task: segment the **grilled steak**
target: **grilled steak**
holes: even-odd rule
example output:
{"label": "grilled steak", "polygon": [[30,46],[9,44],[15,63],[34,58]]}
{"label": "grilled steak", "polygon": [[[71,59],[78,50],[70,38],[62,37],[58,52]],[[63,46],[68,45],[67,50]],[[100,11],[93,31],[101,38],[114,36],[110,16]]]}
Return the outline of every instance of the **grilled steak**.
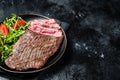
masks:
{"label": "grilled steak", "polygon": [[[54,27],[54,25],[56,25],[56,22],[52,23],[50,23],[51,20],[47,20],[47,24],[44,24],[46,23],[41,24],[41,21],[37,20],[33,20],[35,21],[31,21],[31,24],[26,31],[19,39],[14,45],[13,48],[12,55],[8,57],[5,61],[5,64],[12,69],[20,70],[24,70],[32,68],[38,69],[42,67],[46,62],[58,49],[61,43],[63,38],[62,32],[59,27],[60,26]],[[53,26],[51,27],[48,26],[51,25],[53,24]],[[49,22],[49,24],[50,25],[46,25],[48,24]]]}

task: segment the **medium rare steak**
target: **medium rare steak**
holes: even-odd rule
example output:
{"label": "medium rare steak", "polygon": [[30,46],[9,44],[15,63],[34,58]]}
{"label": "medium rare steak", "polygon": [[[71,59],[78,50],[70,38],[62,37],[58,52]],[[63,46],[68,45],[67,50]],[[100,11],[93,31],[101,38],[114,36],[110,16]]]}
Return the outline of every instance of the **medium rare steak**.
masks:
{"label": "medium rare steak", "polygon": [[[43,26],[48,24],[48,23],[47,24],[43,23],[44,24],[41,24],[42,20],[41,21],[37,20],[33,20],[30,25],[26,31],[19,39],[14,45],[13,48],[12,55],[8,57],[5,61],[5,64],[12,69],[20,70],[24,70],[32,68],[38,69],[42,67],[43,67],[46,62],[51,56],[55,54],[55,53],[58,49],[62,41],[63,37],[61,29],[60,29],[58,25],[58,28],[54,27],[54,26],[56,23],[57,22],[51,23],[50,22],[52,20],[48,20],[46,21],[49,22],[49,26],[45,26]],[[51,27],[49,27],[50,24],[51,26],[52,24],[54,25]]]}

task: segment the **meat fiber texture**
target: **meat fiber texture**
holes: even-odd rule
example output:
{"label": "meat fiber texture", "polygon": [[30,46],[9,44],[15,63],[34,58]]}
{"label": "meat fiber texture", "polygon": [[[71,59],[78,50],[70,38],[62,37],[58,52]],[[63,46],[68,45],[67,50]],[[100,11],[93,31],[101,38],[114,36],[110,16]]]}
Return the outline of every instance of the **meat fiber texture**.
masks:
{"label": "meat fiber texture", "polygon": [[38,69],[43,67],[47,61],[51,56],[55,54],[55,53],[58,49],[62,41],[63,37],[62,32],[60,27],[56,22],[54,19],[46,19],[48,20],[44,19],[46,20],[34,20],[30,21],[30,25],[26,31],[19,39],[14,45],[12,50],[12,55],[8,57],[5,61],[5,63],[9,68],[17,70],[26,70],[32,68]]}

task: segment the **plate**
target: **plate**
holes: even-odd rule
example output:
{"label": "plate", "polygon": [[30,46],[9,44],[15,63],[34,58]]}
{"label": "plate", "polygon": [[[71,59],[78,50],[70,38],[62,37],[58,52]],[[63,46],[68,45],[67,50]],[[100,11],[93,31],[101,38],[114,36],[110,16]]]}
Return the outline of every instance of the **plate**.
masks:
{"label": "plate", "polygon": [[[62,30],[62,26],[61,28],[62,32],[64,37],[60,46],[57,52],[52,56],[51,56],[43,67],[39,69],[30,69],[22,71],[13,70],[6,66],[4,63],[0,65],[0,68],[5,71],[13,73],[34,73],[42,71],[50,67],[56,63],[63,55],[66,49],[67,45],[67,40],[66,35],[63,29]],[[22,14],[24,15],[19,15],[20,17],[26,21],[29,21],[35,19],[51,19],[47,17],[42,15],[36,14]]]}

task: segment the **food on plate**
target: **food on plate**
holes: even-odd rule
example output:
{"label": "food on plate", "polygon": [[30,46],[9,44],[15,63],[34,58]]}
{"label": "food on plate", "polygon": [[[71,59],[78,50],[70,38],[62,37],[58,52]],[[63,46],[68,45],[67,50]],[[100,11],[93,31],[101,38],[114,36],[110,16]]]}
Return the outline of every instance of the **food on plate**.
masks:
{"label": "food on plate", "polygon": [[15,14],[11,14],[13,15],[9,18],[6,18],[0,25],[0,58],[1,56],[0,62],[4,62],[6,58],[10,55],[12,51],[12,47],[14,44],[25,31],[29,25],[29,22],[26,22],[20,17]]}
{"label": "food on plate", "polygon": [[[14,23],[12,28],[15,29],[20,28],[18,27],[23,26],[27,23],[22,19],[19,19]],[[19,26],[19,25],[20,25],[21,26]]]}
{"label": "food on plate", "polygon": [[58,49],[59,48],[62,41],[63,37],[62,31],[59,25],[59,23],[58,25],[54,19],[44,19],[42,20],[32,20],[31,19],[30,24],[27,28],[25,32],[25,33],[22,34],[14,45],[13,44],[11,55],[6,58],[5,60],[5,64],[12,69],[18,70],[22,71],[20,70],[26,70],[32,68],[38,69],[43,67],[47,61],[51,56],[55,54]]}
{"label": "food on plate", "polygon": [[8,34],[8,28],[7,27],[3,22],[0,26],[1,35],[5,35],[4,36]]}

